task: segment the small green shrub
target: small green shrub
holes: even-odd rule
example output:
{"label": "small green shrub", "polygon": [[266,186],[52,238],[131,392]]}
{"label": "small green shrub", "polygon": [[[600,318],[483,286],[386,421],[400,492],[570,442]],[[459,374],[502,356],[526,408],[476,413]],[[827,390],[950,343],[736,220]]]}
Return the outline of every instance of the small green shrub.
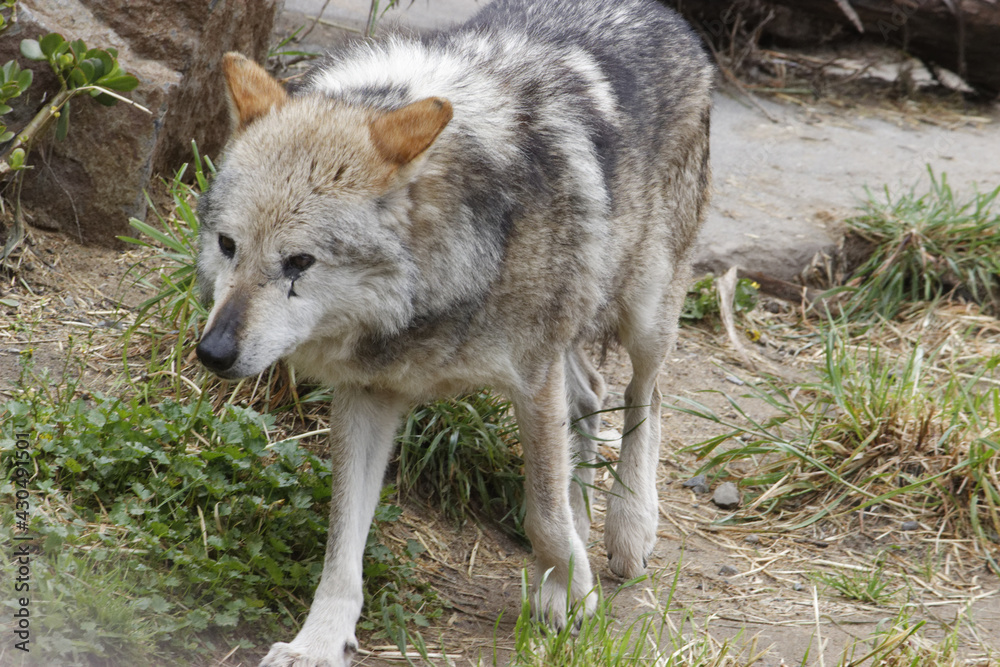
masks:
{"label": "small green shrub", "polygon": [[[715,276],[710,274],[695,282],[689,289],[681,315],[681,320],[692,323],[709,320],[717,325],[720,311],[719,298]],[[743,278],[738,280],[735,291],[733,308],[735,314],[752,311],[756,306],[758,298],[758,285],[751,280]]]}

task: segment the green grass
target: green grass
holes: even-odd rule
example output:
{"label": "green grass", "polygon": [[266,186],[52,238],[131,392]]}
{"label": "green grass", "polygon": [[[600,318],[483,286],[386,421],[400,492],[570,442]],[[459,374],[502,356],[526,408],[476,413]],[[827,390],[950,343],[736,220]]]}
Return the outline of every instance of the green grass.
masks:
{"label": "green grass", "polygon": [[855,272],[850,283],[853,287],[845,311],[846,317],[857,318],[874,312],[888,319],[895,316],[905,302],[932,301],[947,295],[956,295],[978,303],[994,314],[1000,312],[1000,214],[995,208],[1000,188],[985,192],[977,192],[965,200],[954,193],[943,173],[939,178],[929,169],[931,185],[929,192],[918,195],[915,190],[896,195],[884,188],[881,199],[871,192],[859,215],[847,220],[849,229],[874,245],[874,253]]}
{"label": "green grass", "polygon": [[[588,618],[575,606],[564,630],[556,631],[532,618],[527,571],[522,571],[522,601],[521,612],[515,623],[514,653],[508,664],[514,667],[636,667],[648,665],[659,667],[722,667],[726,665],[749,665],[755,663],[755,645],[734,647],[728,641],[720,644],[713,641],[705,628],[697,628],[689,611],[680,608],[674,601],[681,570],[679,563],[669,580],[667,590],[663,592],[659,575],[650,579],[644,576],[621,584],[607,598],[599,584],[595,590],[600,598],[595,613]],[[624,593],[635,594],[638,587],[649,587],[652,592],[646,599],[655,600],[653,607],[630,620],[623,620],[615,606],[616,599]]]}
{"label": "green grass", "polygon": [[[765,643],[740,631],[729,640],[719,641],[713,637],[710,614],[702,626],[696,622],[694,613],[676,601],[683,566],[680,562],[672,571],[667,570],[621,584],[606,598],[600,586],[596,590],[600,597],[595,614],[587,619],[572,615],[567,629],[557,632],[532,619],[527,571],[522,571],[522,607],[515,624],[514,653],[507,662],[499,660],[495,650],[492,664],[519,667],[742,667],[772,664],[776,656]],[[960,631],[966,621],[959,619],[944,627],[944,637],[930,639],[926,621],[913,619],[906,607],[883,619],[870,636],[856,639],[845,648],[839,659],[826,658],[825,664],[841,667],[858,667],[869,664],[884,667],[956,667],[966,663],[959,660]],[[882,604],[888,600],[879,576],[859,577],[845,588],[863,599],[866,593]],[[616,608],[616,602],[621,595],[641,596],[651,604],[632,618],[622,617],[626,612]],[[797,665],[820,664],[811,646]],[[648,588],[650,593],[640,593],[637,588]],[[840,582],[838,578],[833,586],[839,590]]]}
{"label": "green grass", "polygon": [[[847,340],[844,330],[832,326],[823,333],[824,353],[818,381],[788,384],[773,380],[749,384],[749,397],[764,403],[773,416],[765,420],[754,419],[734,398],[725,398],[741,418],[731,419],[690,398],[680,398],[674,408],[727,427],[724,433],[687,448],[704,461],[700,471],[732,475],[732,462],[748,461],[752,470],[738,481],[750,495],[749,504],[769,490],[768,499],[732,520],[764,521],[768,515],[782,515],[781,527],[795,529],[883,502],[902,514],[923,515],[945,522],[949,535],[975,538],[988,548],[1000,533],[1000,490],[996,483],[1000,466],[1000,386],[983,380],[1000,364],[1000,356],[954,361],[947,353],[950,340],[929,351],[918,344],[897,357],[870,343],[879,333],[871,328],[856,342]],[[975,367],[973,375],[957,371],[956,365]]]}
{"label": "green grass", "polygon": [[405,495],[416,493],[443,510],[446,516],[460,521],[470,517],[492,521],[510,535],[526,542],[523,524],[525,509],[523,463],[517,439],[517,430],[509,403],[484,391],[449,401],[439,401],[417,408],[408,415],[399,438],[400,491]]}
{"label": "green grass", "polygon": [[817,572],[813,574],[813,579],[834,590],[847,599],[878,606],[888,605],[894,602],[899,588],[894,586],[885,573],[885,553],[877,556],[871,568],[860,570],[847,569],[833,573]]}

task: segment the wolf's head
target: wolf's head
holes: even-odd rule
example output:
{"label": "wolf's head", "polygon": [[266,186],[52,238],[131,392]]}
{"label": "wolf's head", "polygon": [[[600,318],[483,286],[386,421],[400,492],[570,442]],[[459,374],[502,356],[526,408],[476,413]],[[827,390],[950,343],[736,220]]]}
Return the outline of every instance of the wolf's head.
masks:
{"label": "wolf's head", "polygon": [[226,54],[223,64],[235,129],[216,180],[198,204],[202,221],[198,267],[203,298],[214,303],[196,355],[210,369],[226,379],[255,375],[308,340],[328,338],[332,349],[347,344],[352,334],[389,332],[403,326],[410,318],[409,288],[415,272],[406,247],[406,190],[427,151],[453,116],[450,103],[443,99],[429,98],[389,111],[347,105],[319,95],[291,96],[261,68],[238,54]]}

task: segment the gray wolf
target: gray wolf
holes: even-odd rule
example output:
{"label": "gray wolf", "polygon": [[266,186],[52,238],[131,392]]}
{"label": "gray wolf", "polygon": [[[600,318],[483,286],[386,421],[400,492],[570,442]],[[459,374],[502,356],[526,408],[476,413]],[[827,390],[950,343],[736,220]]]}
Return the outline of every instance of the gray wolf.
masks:
{"label": "gray wolf", "polygon": [[582,345],[620,343],[630,356],[634,373],[625,395],[625,430],[616,482],[607,499],[605,542],[612,572],[627,578],[640,574],[655,543],[658,513],[655,479],[660,438],[658,371],[674,341],[690,271],[692,248],[705,212],[708,191],[711,66],[692,30],[674,13],[653,0],[497,0],[461,27],[428,36],[361,43],[319,62],[290,95],[260,67],[233,53],[222,62],[235,126],[216,180],[198,204],[202,222],[198,265],[204,297],[214,303],[196,352],[204,365],[225,379],[252,376],[282,358],[302,373],[335,388],[330,423],[333,495],[324,570],[307,618],[294,640],[274,644],[261,664],[268,667],[346,665],[358,647],[353,630],[362,608],[362,552],[401,416],[416,402],[488,385],[508,396],[514,407],[524,448],[527,509],[525,524],[537,564],[532,595],[535,613],[557,627],[567,623],[567,600],[592,612],[597,600],[586,549],[590,523],[586,493],[594,467],[580,467],[571,485],[573,465],[595,461],[594,441],[578,432],[596,433],[604,388]]}

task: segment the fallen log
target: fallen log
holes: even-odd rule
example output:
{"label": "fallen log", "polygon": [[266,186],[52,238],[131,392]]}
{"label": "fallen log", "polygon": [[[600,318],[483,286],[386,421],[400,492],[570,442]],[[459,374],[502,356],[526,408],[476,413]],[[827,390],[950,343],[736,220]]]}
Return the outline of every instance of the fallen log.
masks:
{"label": "fallen log", "polygon": [[715,38],[734,32],[739,22],[752,16],[772,18],[764,27],[765,34],[802,43],[854,39],[862,35],[869,40],[893,45],[928,63],[955,72],[983,96],[992,98],[1000,95],[1000,3],[996,0],[701,0],[667,0],[685,14],[704,35]]}

